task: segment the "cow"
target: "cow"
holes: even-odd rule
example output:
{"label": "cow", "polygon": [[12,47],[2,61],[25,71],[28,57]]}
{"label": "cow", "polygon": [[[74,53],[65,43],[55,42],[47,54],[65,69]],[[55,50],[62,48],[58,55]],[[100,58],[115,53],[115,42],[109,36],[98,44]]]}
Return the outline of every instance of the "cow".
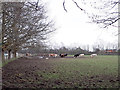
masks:
{"label": "cow", "polygon": [[26,56],[31,56],[31,54],[30,53],[26,53]]}
{"label": "cow", "polygon": [[98,55],[96,54],[91,54],[90,57],[94,57]]}
{"label": "cow", "polygon": [[81,54],[75,54],[74,57],[75,58],[79,56]]}
{"label": "cow", "polygon": [[57,57],[59,55],[55,54],[49,54],[49,57]]}
{"label": "cow", "polygon": [[84,55],[85,54],[80,54],[80,57],[83,57]]}
{"label": "cow", "polygon": [[69,54],[61,54],[58,56],[63,57],[64,57],[68,55]]}

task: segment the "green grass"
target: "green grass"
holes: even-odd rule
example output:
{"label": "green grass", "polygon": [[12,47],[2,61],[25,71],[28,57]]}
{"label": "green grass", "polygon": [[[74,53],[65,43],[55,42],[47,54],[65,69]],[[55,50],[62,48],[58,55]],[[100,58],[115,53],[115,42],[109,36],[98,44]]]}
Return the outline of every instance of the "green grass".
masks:
{"label": "green grass", "polygon": [[5,60],[4,64],[1,60],[0,63],[0,67],[2,67],[9,63],[10,62],[11,62],[17,59],[18,58],[12,58],[8,60]]}
{"label": "green grass", "polygon": [[[108,78],[112,77],[113,79],[117,77],[118,75],[118,56],[99,56],[92,58],[88,57],[90,56],[84,56],[87,58],[58,58],[61,60],[53,60],[49,62],[52,66],[52,70],[46,71],[48,72],[42,73],[40,70],[38,73],[39,75],[43,75],[43,77],[45,80],[49,80],[52,81],[57,80],[61,81],[62,79],[64,82],[64,84],[60,84],[62,85],[59,87],[64,87],[65,83],[73,83],[71,84],[67,84],[69,85],[65,87],[71,87],[71,85],[77,86],[79,87],[83,87],[85,86],[84,83],[89,86],[91,87],[95,87],[91,85],[93,85],[96,82],[98,86],[94,86],[97,87],[113,87],[114,85],[114,84],[109,82],[109,79],[106,78],[110,77]],[[78,84],[81,82],[83,82],[83,85],[79,86]],[[95,81],[100,81],[98,80],[102,80],[102,84],[101,84],[98,82]],[[89,80],[91,80],[91,84],[90,85]],[[119,83],[115,83],[117,87],[118,84]],[[54,74],[53,72],[54,70]],[[57,85],[56,87],[58,87]],[[96,78],[97,77],[99,78]]]}
{"label": "green grass", "polygon": [[62,71],[69,72],[69,70],[73,72],[77,71],[80,72],[85,75],[90,74],[88,75],[97,74],[116,74],[114,75],[118,74],[118,58],[115,56],[98,56],[98,57],[82,59],[77,59],[79,58],[75,59],[68,59],[57,62],[56,62],[55,66]]}
{"label": "green grass", "polygon": [[116,57],[112,57],[111,59],[111,57],[107,57],[107,59],[106,61],[104,57],[97,58],[99,57],[90,59],[68,59],[55,62],[55,63],[53,62],[58,70],[62,71],[63,72],[69,73],[70,71],[73,72],[77,71],[80,72],[85,75],[90,74],[88,75],[97,74],[117,74],[117,67],[118,67],[117,63],[117,59]]}

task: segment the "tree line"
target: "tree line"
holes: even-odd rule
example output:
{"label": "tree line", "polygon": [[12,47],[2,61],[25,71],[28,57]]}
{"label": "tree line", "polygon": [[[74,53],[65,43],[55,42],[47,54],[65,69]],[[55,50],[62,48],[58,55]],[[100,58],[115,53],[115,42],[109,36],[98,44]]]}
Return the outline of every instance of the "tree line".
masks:
{"label": "tree line", "polygon": [[4,53],[7,52],[8,54],[8,59],[10,59],[11,55],[12,52],[15,58],[16,57],[16,53],[18,50],[26,49],[30,47],[33,47],[39,44],[40,46],[41,41],[46,39],[48,34],[54,31],[55,31],[54,24],[52,20],[48,20],[48,16],[45,14],[47,13],[45,9],[45,5],[41,4],[38,5],[37,8],[33,5],[37,4],[33,2],[2,2],[2,11],[0,12],[2,29],[2,34],[1,32],[2,40],[2,59],[4,63]]}
{"label": "tree line", "polygon": [[[119,50],[118,51],[117,47],[111,48],[102,48],[98,45],[96,46],[95,44],[93,47],[93,51],[90,51],[89,49],[89,45],[85,46],[84,47],[84,48],[79,47],[69,48],[64,46],[59,48],[55,48],[45,47],[46,46],[40,47],[30,48],[26,50],[19,51],[19,53],[26,54],[26,53],[30,53],[34,55],[38,55],[47,54],[47,55],[51,53],[58,54],[66,54],[66,53],[70,55],[81,54],[89,55],[92,54],[96,53],[94,54],[105,55],[117,55]],[[110,52],[110,53],[106,51],[111,50],[114,52]]]}
{"label": "tree line", "polygon": [[79,53],[83,54],[81,53],[90,54],[89,51],[81,49],[80,47],[74,48],[68,48],[64,46],[58,49],[46,48],[48,47],[42,48],[38,47],[34,48],[32,48],[25,50],[19,51],[19,53],[23,53],[26,54],[24,53],[38,54],[47,54],[52,53],[61,54],[65,54],[66,53],[72,55]]}

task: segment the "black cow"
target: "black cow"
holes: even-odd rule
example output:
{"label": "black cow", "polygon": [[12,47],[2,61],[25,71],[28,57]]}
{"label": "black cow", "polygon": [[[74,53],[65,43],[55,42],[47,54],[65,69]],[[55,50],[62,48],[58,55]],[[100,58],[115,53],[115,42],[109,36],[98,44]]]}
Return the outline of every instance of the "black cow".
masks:
{"label": "black cow", "polygon": [[80,54],[75,54],[74,56],[75,58],[79,56],[81,54],[79,53]]}
{"label": "black cow", "polygon": [[61,54],[58,56],[63,57],[67,56],[67,54]]}

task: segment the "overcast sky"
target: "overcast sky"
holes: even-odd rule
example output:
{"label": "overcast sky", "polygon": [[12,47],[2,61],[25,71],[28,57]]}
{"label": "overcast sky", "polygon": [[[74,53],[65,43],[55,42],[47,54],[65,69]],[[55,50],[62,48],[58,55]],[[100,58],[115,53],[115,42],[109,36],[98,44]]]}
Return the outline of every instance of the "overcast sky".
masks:
{"label": "overcast sky", "polygon": [[[53,19],[55,23],[55,25],[57,29],[51,36],[49,40],[48,38],[49,44],[50,45],[55,47],[59,47],[63,45],[67,47],[76,47],[80,46],[81,47],[85,45],[89,45],[91,46],[97,43],[103,44],[106,45],[109,43],[117,43],[118,36],[114,36],[117,34],[118,28],[113,27],[106,29],[101,28],[96,24],[92,23],[88,23],[92,21],[88,18],[88,15],[83,12],[75,6],[75,4],[71,1],[73,0],[66,0],[66,8],[68,11],[69,12],[65,12],[62,5],[63,0],[42,0],[47,3],[46,4],[48,12],[48,17],[49,15],[50,19]],[[88,8],[87,10],[92,12],[93,11],[97,13],[99,12],[97,11],[95,11],[91,8],[85,7]]]}

